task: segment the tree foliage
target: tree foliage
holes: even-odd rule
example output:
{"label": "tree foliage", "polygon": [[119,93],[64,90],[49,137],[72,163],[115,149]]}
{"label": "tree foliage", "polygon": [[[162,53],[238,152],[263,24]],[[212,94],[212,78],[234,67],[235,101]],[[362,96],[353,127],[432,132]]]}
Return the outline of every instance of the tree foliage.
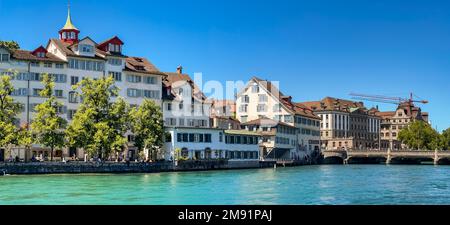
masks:
{"label": "tree foliage", "polygon": [[441,143],[442,149],[446,150],[450,150],[450,128],[449,128],[445,130],[444,130],[442,134],[441,135]]}
{"label": "tree foliage", "polygon": [[15,119],[21,110],[21,105],[15,102],[11,95],[14,90],[13,86],[11,82],[11,77],[7,75],[2,75],[4,76],[0,76],[0,147],[9,147],[12,145],[18,145],[21,141],[18,135],[19,128],[15,124]]}
{"label": "tree foliage", "polygon": [[9,49],[10,50],[15,50],[20,49],[20,47],[18,43],[14,41],[1,41],[0,39],[0,47],[4,47]]}
{"label": "tree foliage", "polygon": [[154,101],[146,99],[138,108],[133,108],[130,114],[131,118],[132,131],[135,136],[135,146],[141,151],[145,149],[149,149],[153,153],[158,150],[162,148],[163,144],[164,129],[163,122],[163,117],[161,109]]}
{"label": "tree foliage", "polygon": [[408,127],[401,130],[398,135],[398,139],[408,146],[408,147],[413,149],[428,150],[442,149],[441,140],[439,133],[431,127],[428,123],[421,121],[416,121],[411,123],[410,123]]}
{"label": "tree foliage", "polygon": [[104,78],[106,77],[95,80],[90,78],[84,79],[78,84],[74,86],[74,89],[80,89],[81,93],[78,94],[82,101],[76,113],[72,122],[69,126],[66,132],[68,141],[70,146],[75,147],[84,148],[90,156],[94,156],[103,158],[107,158],[112,152],[123,150],[127,141],[125,134],[129,128],[129,105],[120,97],[114,102],[110,101],[112,96],[118,96],[118,88],[114,86],[114,80],[112,77]]}
{"label": "tree foliage", "polygon": [[40,91],[39,95],[47,100],[40,104],[35,107],[36,114],[31,125],[33,135],[34,134],[36,143],[40,144],[51,149],[51,159],[53,162],[53,152],[55,148],[61,148],[65,146],[64,131],[67,125],[67,121],[61,117],[61,114],[58,109],[62,109],[63,105],[60,101],[59,102],[54,94],[54,88],[55,84],[50,75],[44,73],[42,83],[44,86],[43,90]]}

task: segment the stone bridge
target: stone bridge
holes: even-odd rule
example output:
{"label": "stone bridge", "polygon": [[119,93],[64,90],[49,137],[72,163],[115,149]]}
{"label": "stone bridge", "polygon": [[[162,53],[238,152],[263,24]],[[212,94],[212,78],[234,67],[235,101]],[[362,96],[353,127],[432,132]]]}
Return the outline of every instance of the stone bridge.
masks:
{"label": "stone bridge", "polygon": [[389,150],[323,150],[322,152],[325,161],[328,160],[333,159],[336,161],[341,161],[345,164],[354,161],[362,161],[364,160],[369,161],[384,162],[387,164],[404,161],[420,162],[424,162],[431,161],[436,165],[441,164],[446,164],[450,163],[450,151],[429,151],[407,150],[401,150],[397,151]]}

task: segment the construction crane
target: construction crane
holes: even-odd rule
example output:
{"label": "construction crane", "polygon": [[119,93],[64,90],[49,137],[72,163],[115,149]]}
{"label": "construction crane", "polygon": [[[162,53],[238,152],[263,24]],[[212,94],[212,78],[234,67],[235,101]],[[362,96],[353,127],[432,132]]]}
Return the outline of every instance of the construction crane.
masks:
{"label": "construction crane", "polygon": [[380,95],[373,95],[354,93],[350,93],[350,95],[354,97],[352,99],[365,101],[378,102],[385,103],[394,104],[398,105],[404,103],[410,103],[411,106],[414,103],[428,104],[429,102],[430,101],[424,100],[416,100],[413,98],[414,94],[410,92],[410,97],[408,98],[396,97],[392,97]]}

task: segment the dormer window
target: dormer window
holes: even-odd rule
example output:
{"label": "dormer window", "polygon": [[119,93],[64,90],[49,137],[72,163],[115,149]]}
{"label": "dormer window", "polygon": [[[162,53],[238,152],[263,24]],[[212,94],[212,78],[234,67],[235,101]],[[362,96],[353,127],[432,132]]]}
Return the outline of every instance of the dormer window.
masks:
{"label": "dormer window", "polygon": [[45,52],[38,52],[36,56],[40,58],[45,58]]}
{"label": "dormer window", "polygon": [[108,51],[113,52],[119,52],[117,53],[121,52],[121,45],[109,43],[108,47]]}
{"label": "dormer window", "polygon": [[145,71],[145,67],[143,66],[135,66],[135,69],[139,71]]}
{"label": "dormer window", "polygon": [[10,55],[8,54],[0,54],[0,62],[8,62],[10,59]]}
{"label": "dormer window", "polygon": [[79,48],[80,52],[87,53],[92,53],[93,51],[93,46],[89,45],[80,45]]}

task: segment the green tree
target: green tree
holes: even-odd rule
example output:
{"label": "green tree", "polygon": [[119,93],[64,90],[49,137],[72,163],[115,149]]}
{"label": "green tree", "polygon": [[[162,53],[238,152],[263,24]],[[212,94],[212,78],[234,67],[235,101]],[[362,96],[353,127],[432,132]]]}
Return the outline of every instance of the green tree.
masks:
{"label": "green tree", "polygon": [[410,123],[408,127],[401,130],[398,135],[398,139],[408,146],[408,147],[413,149],[430,150],[441,149],[442,147],[440,141],[439,133],[431,127],[428,123],[421,121],[416,121],[411,123]]}
{"label": "green tree", "polygon": [[441,135],[441,143],[442,149],[446,150],[450,150],[450,128],[449,128],[445,130],[444,130],[442,134]]}
{"label": "green tree", "polygon": [[14,41],[1,41],[0,39],[0,47],[5,47],[9,49],[10,50],[15,50],[20,49],[20,47],[18,43]]}
{"label": "green tree", "polygon": [[82,92],[77,95],[83,100],[66,132],[68,141],[70,146],[82,148],[91,156],[96,156],[105,159],[113,152],[118,151],[122,151],[127,141],[125,134],[129,127],[129,106],[120,96],[115,102],[111,102],[111,96],[118,96],[118,88],[114,86],[114,79],[111,77],[105,77],[95,80],[90,78],[84,79],[78,84],[73,87],[75,90],[79,88]]}
{"label": "green tree", "polygon": [[67,125],[67,121],[61,117],[60,109],[64,106],[61,102],[57,100],[56,96],[54,94],[54,88],[55,84],[50,75],[44,73],[42,83],[44,86],[43,90],[40,91],[39,95],[47,100],[40,104],[35,107],[36,114],[31,125],[32,131],[34,135],[36,142],[42,145],[51,149],[51,161],[53,161],[53,153],[56,148],[61,148],[65,146],[64,130]]}
{"label": "green tree", "polygon": [[139,108],[132,109],[131,113],[131,125],[132,131],[135,136],[135,146],[141,151],[145,150],[149,150],[153,159],[157,158],[156,157],[157,151],[161,149],[163,145],[164,128],[163,123],[163,117],[161,109],[154,101],[146,99]]}
{"label": "green tree", "polygon": [[7,75],[2,75],[4,76],[0,76],[0,147],[7,147],[7,152],[10,152],[12,145],[18,145],[19,143],[18,128],[15,124],[15,120],[20,112],[21,110],[21,105],[15,102],[11,95],[14,90],[14,88],[11,82],[11,77]]}

